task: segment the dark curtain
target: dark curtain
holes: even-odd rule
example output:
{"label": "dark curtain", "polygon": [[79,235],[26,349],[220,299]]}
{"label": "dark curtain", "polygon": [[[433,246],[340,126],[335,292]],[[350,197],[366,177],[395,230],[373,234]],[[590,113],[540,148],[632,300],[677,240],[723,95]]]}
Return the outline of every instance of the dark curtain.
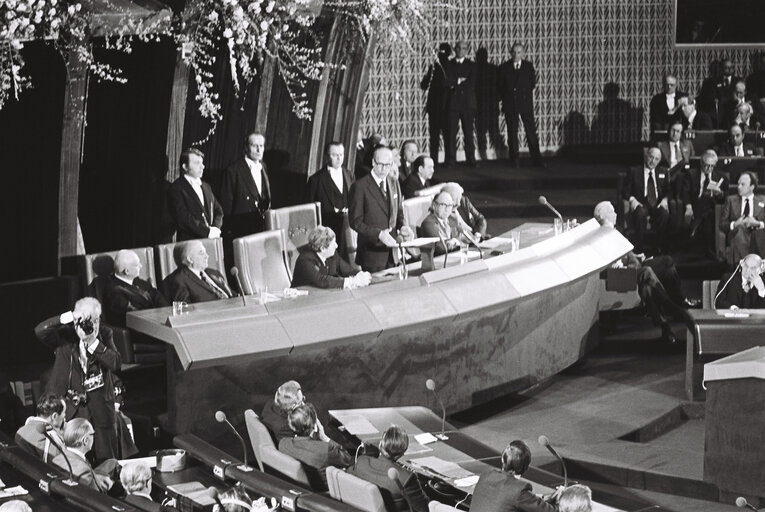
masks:
{"label": "dark curtain", "polygon": [[31,77],[33,88],[22,92],[18,101],[8,101],[0,112],[0,136],[3,164],[3,191],[2,210],[5,242],[0,267],[0,283],[25,279],[55,276],[58,269],[57,254],[59,173],[63,106],[66,75],[63,59],[51,46],[37,42],[25,43],[23,54],[26,64],[25,73]]}

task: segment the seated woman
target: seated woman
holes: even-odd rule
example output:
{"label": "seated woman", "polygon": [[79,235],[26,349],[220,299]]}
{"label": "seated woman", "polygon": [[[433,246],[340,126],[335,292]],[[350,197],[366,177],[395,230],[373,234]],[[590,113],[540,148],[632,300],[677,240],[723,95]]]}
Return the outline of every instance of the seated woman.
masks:
{"label": "seated woman", "polygon": [[452,215],[454,205],[453,200],[450,194],[446,192],[441,192],[434,197],[431,208],[431,212],[423,221],[420,227],[420,235],[423,237],[438,237],[445,243],[436,243],[435,255],[445,254],[445,245],[449,252],[459,247],[460,241],[459,237],[461,233],[456,217]]}
{"label": "seated woman", "polygon": [[367,272],[358,272],[335,252],[338,247],[335,234],[332,229],[319,225],[310,232],[308,239],[308,247],[300,253],[296,261],[291,287],[310,286],[318,288],[333,288],[350,289],[367,286],[371,281],[371,275]]}
{"label": "seated woman", "polygon": [[293,438],[283,438],[279,443],[279,450],[303,463],[314,491],[321,492],[329,490],[326,474],[326,467],[333,466],[344,469],[354,461],[351,455],[341,446],[326,435],[322,426],[317,420],[317,416],[314,406],[308,402],[295,407],[288,415],[288,423],[295,435]]}
{"label": "seated woman", "polygon": [[[385,431],[379,444],[379,457],[375,458],[365,455],[360,456],[355,464],[348,468],[347,472],[374,484],[380,488],[386,507],[387,512],[402,512],[411,510],[411,512],[428,512],[428,500],[422,488],[416,474],[396,464],[397,460],[405,453],[409,445],[409,439],[407,433],[400,427],[393,425]],[[392,468],[398,472],[400,482],[403,487],[404,495],[397,483],[389,478],[388,471]]]}
{"label": "seated woman", "polygon": [[[473,494],[470,510],[481,512],[502,512],[513,511],[536,512],[556,512],[556,506],[540,498],[533,494],[531,484],[520,480],[521,475],[528,469],[531,459],[531,453],[528,447],[523,441],[515,440],[506,447],[502,454],[502,469],[492,469],[481,474]],[[555,493],[550,499],[557,498]]]}

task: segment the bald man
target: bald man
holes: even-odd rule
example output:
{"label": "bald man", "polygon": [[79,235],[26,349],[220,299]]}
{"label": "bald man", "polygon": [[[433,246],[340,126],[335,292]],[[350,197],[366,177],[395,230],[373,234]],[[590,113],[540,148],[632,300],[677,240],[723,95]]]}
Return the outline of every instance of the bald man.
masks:
{"label": "bald man", "polygon": [[656,147],[651,147],[644,152],[644,166],[631,168],[623,184],[622,193],[623,199],[629,201],[629,212],[635,232],[634,244],[637,252],[645,252],[645,234],[649,217],[658,235],[659,249],[663,248],[669,219],[668,210],[668,195],[670,191],[669,174],[667,169],[658,165],[662,157],[660,149]]}
{"label": "bald man", "polygon": [[231,297],[232,293],[223,275],[216,270],[208,267],[209,256],[203,244],[195,239],[185,244],[181,252],[181,260],[177,269],[165,278],[162,284],[164,291],[170,300],[194,303],[223,299]]}
{"label": "bald man", "polygon": [[127,312],[169,306],[168,302],[162,294],[147,281],[138,277],[142,267],[139,257],[133,250],[122,250],[117,253],[114,262],[114,274],[110,276],[109,283],[105,296],[105,318],[108,323],[116,326],[125,327],[125,316]]}
{"label": "bald man", "polygon": [[760,309],[765,308],[765,287],[761,275],[763,271],[763,260],[758,254],[748,254],[742,259],[734,272],[725,275],[721,279],[715,306],[718,310],[727,308],[734,309],[744,308],[749,309]]}

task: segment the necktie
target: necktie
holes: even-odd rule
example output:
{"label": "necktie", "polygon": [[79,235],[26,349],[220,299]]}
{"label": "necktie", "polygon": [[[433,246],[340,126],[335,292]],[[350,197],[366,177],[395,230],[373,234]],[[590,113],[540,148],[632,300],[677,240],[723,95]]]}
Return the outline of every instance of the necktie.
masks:
{"label": "necktie", "polygon": [[702,187],[699,196],[703,195],[704,191],[706,191],[710,182],[710,173],[705,173],[704,175],[704,179]]}
{"label": "necktie", "polygon": [[657,203],[657,193],[655,184],[653,171],[649,171],[648,181],[647,186],[647,191],[646,198],[648,203],[651,207],[655,207]]}
{"label": "necktie", "polygon": [[750,214],[750,209],[749,198],[745,199],[745,203],[743,213],[743,217],[748,217]]}
{"label": "necktie", "polygon": [[736,156],[743,156],[743,151],[742,146],[737,146],[735,152],[736,152]]}
{"label": "necktie", "polygon": [[516,63],[515,64],[515,69],[518,70],[520,69],[521,64],[522,63],[518,62]]}
{"label": "necktie", "polygon": [[384,181],[381,181],[379,185],[381,193],[382,193],[383,197],[387,200],[387,194]]}
{"label": "necktie", "polygon": [[210,287],[217,297],[221,299],[230,297],[227,293],[218,286],[215,283],[203,270],[200,275],[203,281]]}

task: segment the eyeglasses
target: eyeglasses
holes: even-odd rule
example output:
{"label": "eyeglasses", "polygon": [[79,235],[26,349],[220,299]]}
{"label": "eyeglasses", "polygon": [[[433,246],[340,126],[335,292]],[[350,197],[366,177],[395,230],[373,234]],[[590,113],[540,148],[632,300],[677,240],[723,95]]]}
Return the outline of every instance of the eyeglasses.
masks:
{"label": "eyeglasses", "polygon": [[449,203],[435,202],[435,205],[438,206],[452,208],[454,207],[454,205]]}
{"label": "eyeglasses", "polygon": [[390,168],[394,167],[395,164],[393,162],[387,163],[382,163],[375,160],[374,163],[374,164],[379,166],[383,168]]}

